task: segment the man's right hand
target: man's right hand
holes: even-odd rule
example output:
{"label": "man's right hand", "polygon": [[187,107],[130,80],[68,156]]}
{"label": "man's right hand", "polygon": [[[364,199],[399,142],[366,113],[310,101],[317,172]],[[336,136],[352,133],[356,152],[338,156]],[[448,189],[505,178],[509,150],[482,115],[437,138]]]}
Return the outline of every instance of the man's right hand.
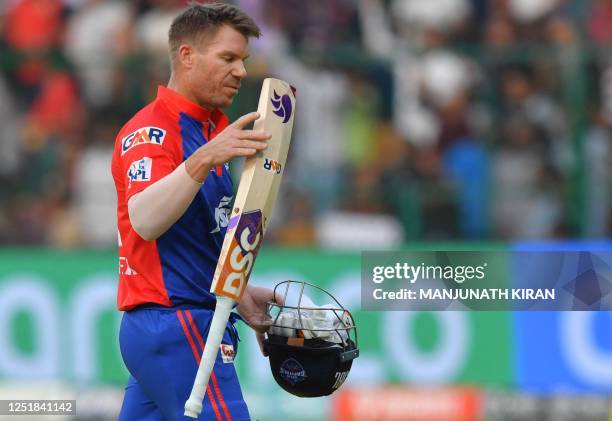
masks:
{"label": "man's right hand", "polygon": [[270,133],[259,130],[247,130],[243,128],[258,119],[261,116],[256,111],[243,116],[227,127],[213,139],[209,141],[198,149],[186,162],[186,169],[189,175],[197,182],[202,183],[212,168],[219,165],[222,165],[236,157],[246,157],[254,155],[259,151],[267,148],[267,142],[271,137]]}

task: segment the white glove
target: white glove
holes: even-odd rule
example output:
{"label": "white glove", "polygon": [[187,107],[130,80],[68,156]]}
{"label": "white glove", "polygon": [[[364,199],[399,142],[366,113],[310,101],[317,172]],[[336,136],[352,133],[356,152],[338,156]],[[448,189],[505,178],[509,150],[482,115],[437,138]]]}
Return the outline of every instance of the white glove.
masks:
{"label": "white glove", "polygon": [[337,310],[337,306],[331,304],[327,304],[322,306],[316,306],[309,297],[304,295],[300,304],[300,312],[296,309],[283,309],[269,331],[272,334],[287,337],[293,337],[302,336],[306,339],[318,338],[334,343],[343,344],[347,341],[349,336],[346,328],[352,326],[352,322],[348,312],[341,310]]}

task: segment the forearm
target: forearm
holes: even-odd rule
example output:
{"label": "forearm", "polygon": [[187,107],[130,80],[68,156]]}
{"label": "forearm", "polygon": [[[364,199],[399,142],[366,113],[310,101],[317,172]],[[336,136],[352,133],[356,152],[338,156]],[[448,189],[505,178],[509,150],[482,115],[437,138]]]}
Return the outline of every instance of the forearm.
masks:
{"label": "forearm", "polygon": [[186,160],[184,164],[186,172],[192,179],[199,183],[203,183],[211,169],[212,169],[214,165],[211,161],[210,153],[206,149],[206,145],[198,150]]}
{"label": "forearm", "polygon": [[200,178],[195,179],[187,169],[186,163],[183,163],[167,176],[133,196],[128,203],[128,211],[132,227],[145,240],[154,240],[165,232],[181,217],[193,200],[210,169],[206,170],[205,165],[200,165],[197,174]]}

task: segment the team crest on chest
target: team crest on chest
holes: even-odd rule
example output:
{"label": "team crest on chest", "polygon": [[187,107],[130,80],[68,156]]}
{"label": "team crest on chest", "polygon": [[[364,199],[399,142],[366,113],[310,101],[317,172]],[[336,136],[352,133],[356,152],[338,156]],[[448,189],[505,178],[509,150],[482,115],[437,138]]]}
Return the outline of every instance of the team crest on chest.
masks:
{"label": "team crest on chest", "polygon": [[231,208],[230,208],[232,197],[230,196],[223,196],[214,211],[214,215],[216,223],[216,227],[209,233],[215,233],[220,232],[220,229],[228,226],[229,219]]}

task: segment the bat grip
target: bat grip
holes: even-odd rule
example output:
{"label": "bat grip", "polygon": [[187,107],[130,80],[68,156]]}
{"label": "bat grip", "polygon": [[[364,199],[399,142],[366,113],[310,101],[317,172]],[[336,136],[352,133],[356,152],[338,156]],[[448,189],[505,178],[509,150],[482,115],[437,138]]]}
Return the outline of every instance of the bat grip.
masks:
{"label": "bat grip", "polygon": [[209,381],[220,346],[234,302],[231,298],[221,296],[217,296],[217,301],[211,324],[206,341],[203,353],[189,398],[186,402],[184,415],[195,419],[199,416],[202,410],[202,404]]}

